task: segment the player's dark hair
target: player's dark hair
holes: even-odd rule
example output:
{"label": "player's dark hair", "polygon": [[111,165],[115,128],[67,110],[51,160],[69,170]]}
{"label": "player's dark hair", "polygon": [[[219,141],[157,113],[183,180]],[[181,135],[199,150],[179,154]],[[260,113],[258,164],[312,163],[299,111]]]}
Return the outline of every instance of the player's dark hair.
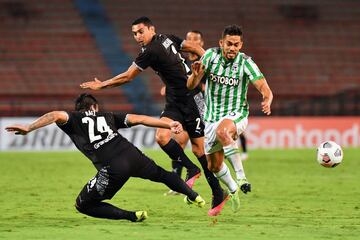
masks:
{"label": "player's dark hair", "polygon": [[240,26],[236,25],[229,25],[225,27],[223,31],[222,37],[223,39],[226,35],[235,36],[240,36],[242,40],[242,30]]}
{"label": "player's dark hair", "polygon": [[132,26],[134,25],[141,24],[141,23],[148,27],[154,26],[152,22],[148,17],[144,16],[141,17],[133,21]]}
{"label": "player's dark hair", "polygon": [[98,103],[95,97],[90,94],[84,93],[83,92],[75,101],[75,110],[78,111],[85,111],[90,110],[91,106],[94,105],[98,104]]}
{"label": "player's dark hair", "polygon": [[188,34],[190,32],[194,33],[199,34],[202,39],[203,37],[203,35],[201,31],[197,30],[190,30],[189,32],[188,30]]}

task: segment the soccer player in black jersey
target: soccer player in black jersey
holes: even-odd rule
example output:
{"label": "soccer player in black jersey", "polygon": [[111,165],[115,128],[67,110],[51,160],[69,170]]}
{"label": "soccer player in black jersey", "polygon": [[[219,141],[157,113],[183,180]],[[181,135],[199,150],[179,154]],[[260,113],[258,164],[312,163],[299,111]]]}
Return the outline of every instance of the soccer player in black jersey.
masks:
{"label": "soccer player in black jersey", "polygon": [[194,204],[200,207],[204,206],[205,202],[198,193],[194,192],[179,176],[174,173],[166,171],[146,156],[137,148],[120,134],[117,130],[139,124],[170,129],[175,133],[180,132],[182,128],[180,123],[174,121],[169,123],[159,119],[141,115],[127,114],[119,113],[99,112],[97,100],[91,95],[87,94],[82,94],[76,99],[74,112],[57,111],[49,112],[28,125],[13,125],[5,128],[7,131],[24,135],[36,129],[43,127],[52,123],[56,123],[71,139],[79,150],[90,159],[98,171],[97,173],[84,187],[77,198],[75,205],[79,212],[93,217],[113,219],[126,219],[135,222],[144,221],[147,217],[147,211],[129,211],[121,209],[103,201],[103,200],[112,198],[122,187],[130,177],[137,177],[163,183],[175,191],[183,193],[186,196],[184,200],[189,204]]}
{"label": "soccer player in black jersey", "polygon": [[[202,118],[205,105],[204,99],[202,94],[204,88],[203,84],[199,84],[199,86],[192,91],[194,99],[199,111],[201,119]],[[194,43],[199,45],[202,47],[204,46],[203,33],[198,30],[189,30],[186,35],[186,41]],[[183,130],[183,132],[179,134],[173,135],[173,137],[180,146],[184,149],[186,145],[189,140],[189,136],[187,132]],[[192,63],[199,60],[200,58],[198,55],[190,52],[186,53],[182,52],[181,54],[185,60],[186,65],[190,68]],[[181,176],[183,166],[177,161],[173,159],[172,164],[173,172],[174,172]],[[163,86],[160,91],[161,96],[166,96],[166,88],[167,87]],[[210,179],[215,177],[209,172],[204,170],[205,176]],[[164,195],[175,195],[179,193],[177,193],[171,190]],[[191,74],[191,71],[186,74]],[[204,80],[205,82],[205,77]],[[215,181],[217,180],[212,180]]]}
{"label": "soccer player in black jersey", "polygon": [[[182,39],[176,36],[168,34],[156,34],[154,26],[149,18],[142,17],[135,20],[132,24],[132,32],[135,40],[139,43],[142,48],[138,56],[128,70],[112,78],[105,81],[100,81],[96,77],[94,81],[85,82],[80,85],[83,88],[89,88],[95,90],[119,86],[132,80],[142,71],[150,66],[159,75],[166,86],[166,103],[165,108],[161,115],[162,120],[168,122],[175,120],[182,122],[191,139],[192,150],[200,162],[212,191],[214,197],[212,207],[208,213],[211,216],[219,214],[226,199],[217,179],[211,177],[212,175],[208,169],[206,157],[204,153],[204,126],[191,91],[187,89],[186,85],[187,79],[187,72],[191,70],[184,62],[184,60],[179,53],[179,51],[193,52],[200,56],[204,53],[204,49],[197,44]],[[171,132],[166,129],[157,129],[156,140],[163,150],[169,155],[172,160],[179,161],[187,170],[186,182],[191,188],[194,183],[195,179],[200,176],[200,169],[188,158],[179,144],[171,138]]]}
{"label": "soccer player in black jersey", "polygon": [[[197,30],[192,30],[187,32],[185,40],[200,45],[202,48],[204,44],[203,37],[201,32]],[[183,131],[182,133],[178,134],[172,136],[179,145],[180,145],[184,150],[189,140],[189,136],[187,132]],[[200,58],[198,55],[190,52],[188,53],[181,52],[187,66],[191,69],[191,64],[195,61],[199,60]],[[197,104],[200,115],[201,118],[203,114],[203,109],[204,103],[202,95],[196,94],[201,91],[194,92],[194,97],[196,105]],[[177,161],[173,159],[172,164],[173,172],[177,173],[180,177],[182,172],[183,166]],[[160,91],[161,96],[166,96],[166,88],[164,84]],[[171,190],[164,195],[175,195],[179,193],[177,193]],[[191,72],[186,73],[189,75]]]}

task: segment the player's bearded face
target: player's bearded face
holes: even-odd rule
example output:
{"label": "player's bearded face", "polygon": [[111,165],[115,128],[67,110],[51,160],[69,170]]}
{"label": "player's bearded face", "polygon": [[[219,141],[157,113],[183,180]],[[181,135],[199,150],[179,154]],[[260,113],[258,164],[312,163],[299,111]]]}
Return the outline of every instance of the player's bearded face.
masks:
{"label": "player's bearded face", "polygon": [[221,39],[219,43],[222,50],[223,55],[226,59],[231,60],[235,59],[242,46],[243,43],[240,36],[234,35],[227,35],[222,39]]}
{"label": "player's bearded face", "polygon": [[132,26],[132,31],[134,38],[139,45],[143,47],[143,46],[147,45],[155,34],[155,28],[152,26],[149,27],[144,25],[145,24],[141,23]]}

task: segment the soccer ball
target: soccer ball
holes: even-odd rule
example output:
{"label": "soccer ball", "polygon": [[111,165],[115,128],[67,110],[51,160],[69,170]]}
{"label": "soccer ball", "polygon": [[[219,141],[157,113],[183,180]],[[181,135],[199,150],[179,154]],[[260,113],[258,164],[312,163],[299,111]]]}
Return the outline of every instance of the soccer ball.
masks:
{"label": "soccer ball", "polygon": [[343,152],[340,146],[336,143],[332,141],[326,141],[322,143],[321,143],[317,149],[317,161],[323,166],[328,168],[333,167],[335,167],[340,164],[343,158]]}

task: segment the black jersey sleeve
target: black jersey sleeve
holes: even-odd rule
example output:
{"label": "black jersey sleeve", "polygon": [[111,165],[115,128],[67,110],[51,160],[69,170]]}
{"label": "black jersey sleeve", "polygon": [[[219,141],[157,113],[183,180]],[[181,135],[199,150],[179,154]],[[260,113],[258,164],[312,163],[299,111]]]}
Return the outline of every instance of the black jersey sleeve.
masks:
{"label": "black jersey sleeve", "polygon": [[122,128],[126,128],[130,127],[127,123],[127,114],[125,113],[115,113],[113,114],[114,118],[115,126],[117,129]]}
{"label": "black jersey sleeve", "polygon": [[75,117],[73,112],[69,112],[65,111],[68,115],[68,119],[66,123],[60,124],[56,123],[58,127],[64,131],[64,132],[69,133],[69,134],[73,132],[73,126],[72,128],[73,122]]}
{"label": "black jersey sleeve", "polygon": [[151,49],[152,48],[143,48],[142,50],[137,57],[134,62],[140,69],[140,70],[144,70],[148,67],[152,65],[153,65],[156,60],[156,56]]}
{"label": "black jersey sleeve", "polygon": [[173,40],[174,45],[176,46],[177,50],[180,50],[181,48],[182,42],[183,44],[184,39],[180,38],[179,37],[175,35],[169,34],[170,35],[166,35],[172,42]]}

